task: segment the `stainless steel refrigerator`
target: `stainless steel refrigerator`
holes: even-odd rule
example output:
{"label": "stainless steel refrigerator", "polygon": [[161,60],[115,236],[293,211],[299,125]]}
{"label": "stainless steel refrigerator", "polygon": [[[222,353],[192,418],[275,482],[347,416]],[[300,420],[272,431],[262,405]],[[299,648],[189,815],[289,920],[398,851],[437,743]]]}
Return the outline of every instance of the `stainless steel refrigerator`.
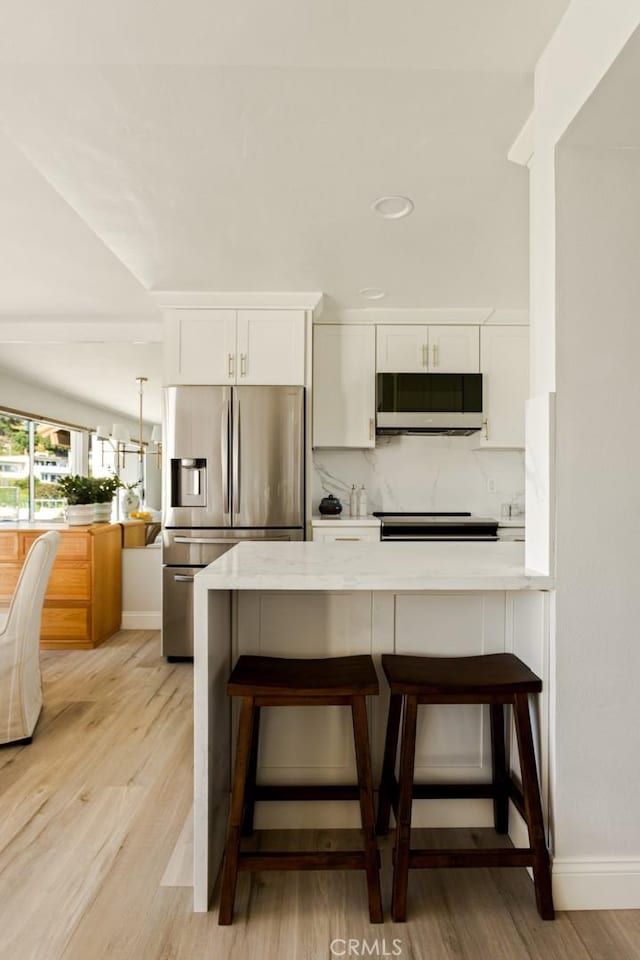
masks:
{"label": "stainless steel refrigerator", "polygon": [[178,386],[166,388],[164,397],[163,528],[162,654],[170,659],[193,657],[193,576],[201,569],[242,540],[304,540],[304,388],[281,386]]}

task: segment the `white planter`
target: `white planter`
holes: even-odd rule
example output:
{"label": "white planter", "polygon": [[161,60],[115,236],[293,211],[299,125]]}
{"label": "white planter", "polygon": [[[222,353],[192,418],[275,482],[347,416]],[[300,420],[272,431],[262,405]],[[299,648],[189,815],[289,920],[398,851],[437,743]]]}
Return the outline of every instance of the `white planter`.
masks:
{"label": "white planter", "polygon": [[98,523],[105,522],[109,522],[111,518],[112,508],[112,502],[107,502],[105,503],[96,503],[93,505],[94,509],[94,522]]}
{"label": "white planter", "polygon": [[94,504],[81,504],[77,505],[67,505],[65,512],[65,518],[68,525],[88,525],[94,523]]}

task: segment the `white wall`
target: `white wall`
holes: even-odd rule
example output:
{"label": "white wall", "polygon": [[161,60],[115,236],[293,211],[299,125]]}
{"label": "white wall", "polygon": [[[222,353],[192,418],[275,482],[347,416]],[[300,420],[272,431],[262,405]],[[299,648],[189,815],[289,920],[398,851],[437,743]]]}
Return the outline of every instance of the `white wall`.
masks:
{"label": "white wall", "polygon": [[[551,615],[552,763],[552,799],[554,848],[554,893],[559,909],[640,907],[640,767],[640,714],[636,685],[640,664],[637,628],[640,612],[640,512],[637,507],[640,458],[635,450],[634,421],[640,405],[638,302],[637,253],[640,246],[640,171],[636,154],[563,147],[555,154],[560,140],[640,23],[640,5],[634,0],[574,0],[537,68],[535,87],[535,152],[531,167],[531,390],[535,398],[556,390],[556,441],[551,426],[527,438],[527,457],[544,460],[550,447],[555,459],[557,591]],[[553,570],[551,516],[549,524],[527,525],[527,562],[546,557]],[[624,102],[611,103],[611,110],[638,109],[634,86]]]}
{"label": "white wall", "polygon": [[[368,510],[423,511],[469,510],[473,513],[499,517],[501,502],[517,499],[522,503],[524,496],[524,454],[520,451],[477,451],[478,437],[427,437],[401,436],[393,438],[378,438],[375,450],[331,450],[313,451],[313,467],[312,506],[316,514],[320,499],[329,492],[338,496],[344,503],[344,515],[348,516],[349,491],[352,483],[365,485],[368,495]],[[488,491],[489,480],[495,484],[495,492]]]}
{"label": "white wall", "polygon": [[[541,58],[535,71],[534,155],[530,165],[530,392],[532,397],[541,397],[555,390],[556,262],[556,218],[555,155],[556,145],[598,84],[640,22],[640,6],[636,0],[573,0]],[[553,531],[539,524],[527,526],[526,560],[529,566],[551,573]],[[538,433],[532,441],[531,455],[534,460],[543,461],[552,436]],[[535,496],[527,479],[527,498]]]}
{"label": "white wall", "polygon": [[640,699],[638,695],[640,599],[640,446],[638,442],[640,327],[637,316],[640,302],[640,151],[561,147],[557,161],[557,451],[557,525],[556,680],[557,684],[555,800],[556,850],[559,857],[634,857],[640,866]]}
{"label": "white wall", "polygon": [[137,432],[137,424],[104,408],[87,404],[74,398],[43,387],[35,383],[20,380],[0,371],[0,407],[7,407],[21,411],[46,420],[67,422],[83,427],[93,428],[98,424],[117,422],[126,423],[134,436]]}
{"label": "white wall", "polygon": [[122,556],[123,566],[122,629],[161,629],[161,585],[162,581],[161,566],[161,548],[157,545],[144,548],[123,548]]}

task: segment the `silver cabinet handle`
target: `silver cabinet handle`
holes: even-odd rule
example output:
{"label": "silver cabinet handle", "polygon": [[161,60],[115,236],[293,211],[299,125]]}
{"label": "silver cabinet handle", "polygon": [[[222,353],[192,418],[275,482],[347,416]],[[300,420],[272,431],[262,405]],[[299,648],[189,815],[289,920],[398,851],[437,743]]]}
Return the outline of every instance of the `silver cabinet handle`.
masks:
{"label": "silver cabinet handle", "polygon": [[247,360],[246,354],[242,353],[240,355],[240,376],[246,376],[246,358]]}
{"label": "silver cabinet handle", "polygon": [[354,537],[335,537],[334,540],[337,541],[359,541],[362,539],[359,537]]}
{"label": "silver cabinet handle", "polygon": [[229,353],[228,356],[228,377],[231,379],[234,375],[234,358],[233,354]]}
{"label": "silver cabinet handle", "polygon": [[488,424],[488,418],[484,418],[483,422],[484,432],[484,436],[485,440],[489,441]]}
{"label": "silver cabinet handle", "polygon": [[422,363],[423,367],[428,368],[428,346],[425,342],[422,347]]}
{"label": "silver cabinet handle", "polygon": [[174,575],[172,579],[176,582],[183,582],[192,583],[194,579],[194,576],[180,575]]}
{"label": "silver cabinet handle", "polygon": [[369,424],[369,437],[370,441],[375,441],[375,419],[370,417]]}
{"label": "silver cabinet handle", "polygon": [[432,349],[432,365],[435,369],[438,365],[438,349],[437,344],[434,343]]}

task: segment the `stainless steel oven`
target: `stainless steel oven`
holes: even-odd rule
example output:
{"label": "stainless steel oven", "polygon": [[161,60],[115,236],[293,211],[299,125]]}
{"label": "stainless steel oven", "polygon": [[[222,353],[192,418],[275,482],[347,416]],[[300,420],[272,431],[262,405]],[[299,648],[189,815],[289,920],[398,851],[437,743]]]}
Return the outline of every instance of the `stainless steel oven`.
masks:
{"label": "stainless steel oven", "polygon": [[403,541],[407,542],[426,541],[497,541],[498,519],[474,516],[469,512],[393,513],[377,512],[373,514],[381,519],[381,541]]}

